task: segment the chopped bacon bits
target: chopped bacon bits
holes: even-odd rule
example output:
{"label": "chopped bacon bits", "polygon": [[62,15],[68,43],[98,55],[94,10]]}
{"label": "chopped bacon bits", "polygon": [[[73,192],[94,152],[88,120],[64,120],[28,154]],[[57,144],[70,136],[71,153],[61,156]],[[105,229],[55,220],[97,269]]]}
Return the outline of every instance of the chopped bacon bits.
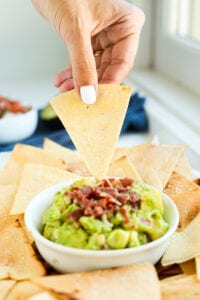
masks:
{"label": "chopped bacon bits", "polygon": [[133,180],[129,178],[125,178],[121,180],[122,186],[126,188],[127,187],[131,186],[133,184]]}
{"label": "chopped bacon bits", "polygon": [[124,218],[124,223],[129,223],[130,222],[129,215],[125,207],[122,207],[120,210],[120,211]]}
{"label": "chopped bacon bits", "polygon": [[93,212],[95,217],[100,216],[104,213],[104,211],[102,207],[100,206],[96,206],[95,208],[94,206]]}
{"label": "chopped bacon bits", "polygon": [[77,220],[83,215],[88,216],[100,217],[106,213],[114,213],[120,210],[126,222],[130,221],[129,220],[128,212],[124,206],[129,204],[133,212],[137,208],[141,201],[139,198],[138,194],[134,192],[131,188],[134,182],[132,179],[126,178],[120,179],[110,178],[108,179],[104,179],[100,181],[93,187],[87,185],[83,185],[82,187],[73,186],[69,191],[64,192],[68,199],[73,203],[77,204],[79,208],[68,215],[68,217],[71,217]]}
{"label": "chopped bacon bits", "polygon": [[65,217],[67,218],[65,219],[70,219],[71,217],[76,221],[78,221],[80,217],[84,215],[84,210],[82,209],[78,209],[80,208],[77,209],[73,211]]}

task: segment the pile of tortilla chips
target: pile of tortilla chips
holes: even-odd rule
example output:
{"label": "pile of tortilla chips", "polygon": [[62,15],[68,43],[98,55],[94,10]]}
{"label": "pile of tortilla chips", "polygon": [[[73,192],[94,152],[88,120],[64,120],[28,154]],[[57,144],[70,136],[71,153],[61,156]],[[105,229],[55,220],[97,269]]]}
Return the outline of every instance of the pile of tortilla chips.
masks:
{"label": "pile of tortilla chips", "polygon": [[[117,140],[126,110],[131,89],[123,86],[104,86],[99,86],[99,94],[96,103],[89,107],[81,102],[73,91],[59,96],[52,100],[53,107],[61,119],[77,148],[78,152],[73,151],[45,138],[43,150],[32,146],[18,144],[14,148],[7,163],[0,172],[0,300],[28,299],[32,300],[43,299],[80,299],[84,300],[131,299],[143,300],[150,299],[178,300],[191,299],[200,299],[200,191],[184,152],[186,147],[182,145],[155,145],[148,141],[144,144],[132,147],[116,148]],[[106,176],[130,177],[135,180],[144,181],[169,195],[177,206],[180,217],[179,227],[172,237],[168,247],[160,262],[155,266],[147,262],[113,269],[70,274],[58,274],[45,263],[38,253],[32,238],[26,230],[23,217],[26,207],[36,194],[48,187],[66,180],[91,175],[99,178]]]}

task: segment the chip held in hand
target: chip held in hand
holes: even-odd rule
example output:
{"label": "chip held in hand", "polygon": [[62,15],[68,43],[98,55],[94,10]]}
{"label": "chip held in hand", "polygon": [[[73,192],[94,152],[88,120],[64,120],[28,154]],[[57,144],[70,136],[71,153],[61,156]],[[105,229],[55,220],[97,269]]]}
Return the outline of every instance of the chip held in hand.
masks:
{"label": "chip held in hand", "polygon": [[74,90],[64,93],[51,100],[53,108],[62,122],[65,128],[68,133],[90,172],[95,178],[101,178],[105,176],[112,158],[114,150],[116,146],[129,101],[132,89],[130,87],[119,85],[101,84],[98,88],[97,101],[92,105],[88,105],[82,102],[77,94]]}

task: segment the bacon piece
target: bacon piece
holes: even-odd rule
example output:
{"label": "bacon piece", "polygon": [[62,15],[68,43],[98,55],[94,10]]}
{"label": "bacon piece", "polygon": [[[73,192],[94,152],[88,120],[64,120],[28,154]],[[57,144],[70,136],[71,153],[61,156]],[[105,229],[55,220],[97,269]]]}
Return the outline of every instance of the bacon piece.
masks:
{"label": "bacon piece", "polygon": [[124,223],[130,223],[130,220],[129,215],[125,207],[122,207],[120,210],[121,213],[124,219]]}
{"label": "bacon piece", "polygon": [[122,186],[125,187],[131,186],[133,184],[134,180],[129,178],[125,178],[121,179]]}
{"label": "bacon piece", "polygon": [[112,214],[120,210],[124,217],[125,221],[129,222],[129,218],[128,214],[126,210],[123,206],[129,204],[134,211],[141,200],[140,200],[138,195],[130,189],[134,181],[132,179],[126,178],[120,179],[110,178],[108,179],[104,179],[98,182],[95,186],[91,187],[87,185],[80,187],[72,187],[70,191],[65,191],[65,195],[69,198],[70,202],[76,204],[80,207],[80,211],[75,212],[69,215],[76,219],[82,214],[90,216],[99,217],[108,212]]}
{"label": "bacon piece", "polygon": [[96,217],[100,216],[104,214],[104,211],[102,207],[100,206],[96,206],[95,208],[94,206],[93,213],[95,217]]}
{"label": "bacon piece", "polygon": [[119,196],[118,194],[117,200],[121,202],[122,205],[123,203],[123,205],[127,203],[130,198],[131,197],[127,194],[120,194]]}
{"label": "bacon piece", "polygon": [[76,221],[78,221],[80,217],[84,215],[84,210],[83,209],[79,209],[79,208],[75,210],[68,214],[66,217],[67,220],[71,218],[72,218]]}

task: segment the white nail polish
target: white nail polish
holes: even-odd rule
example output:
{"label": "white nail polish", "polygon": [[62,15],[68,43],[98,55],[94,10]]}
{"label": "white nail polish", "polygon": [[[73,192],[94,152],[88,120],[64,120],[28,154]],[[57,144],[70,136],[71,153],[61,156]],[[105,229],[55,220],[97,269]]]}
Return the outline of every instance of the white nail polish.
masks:
{"label": "white nail polish", "polygon": [[81,86],[80,89],[80,93],[82,101],[86,104],[92,104],[96,102],[96,93],[95,89],[93,85],[84,85],[86,86]]}

